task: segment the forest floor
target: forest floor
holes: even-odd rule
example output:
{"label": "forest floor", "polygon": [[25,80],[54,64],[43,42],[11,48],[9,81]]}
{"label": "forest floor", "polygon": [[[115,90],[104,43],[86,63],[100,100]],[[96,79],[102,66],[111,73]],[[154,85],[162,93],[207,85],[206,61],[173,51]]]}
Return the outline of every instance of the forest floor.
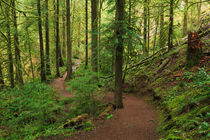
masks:
{"label": "forest floor", "polygon": [[[90,131],[83,131],[77,134],[67,138],[63,138],[63,139],[70,140],[157,140],[158,138],[158,134],[156,133],[157,123],[157,115],[155,111],[155,108],[148,104],[146,100],[148,96],[139,97],[136,95],[128,94],[123,95],[124,108],[119,110],[115,110],[113,113],[113,117],[109,119],[100,119],[95,121],[94,124],[96,128]],[[66,73],[64,73],[63,77],[54,80],[51,85],[57,92],[60,95],[64,97],[73,97],[74,95],[68,92],[66,89],[65,81]],[[112,102],[114,98],[113,93],[109,93],[105,99],[109,102]],[[74,68],[74,72],[76,69],[76,67],[80,65],[80,61],[78,61],[77,63],[76,61],[76,65]]]}
{"label": "forest floor", "polygon": [[115,110],[111,119],[99,120],[95,122],[96,127],[97,128],[91,131],[85,131],[66,139],[64,140],[158,140],[158,135],[156,131],[157,123],[157,115],[154,108],[145,101],[146,97],[145,96],[140,98],[135,95],[129,94],[125,94],[123,100],[124,104],[124,108],[119,110]]}

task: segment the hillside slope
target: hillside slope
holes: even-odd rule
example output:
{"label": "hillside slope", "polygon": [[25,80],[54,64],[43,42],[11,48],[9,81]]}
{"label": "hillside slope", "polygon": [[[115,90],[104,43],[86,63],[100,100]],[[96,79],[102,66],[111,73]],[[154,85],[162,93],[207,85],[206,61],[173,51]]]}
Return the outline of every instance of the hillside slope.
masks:
{"label": "hillside slope", "polygon": [[[185,65],[186,61],[187,48],[186,44],[176,48],[168,53],[164,54],[159,57],[154,58],[149,60],[148,62],[146,61],[137,67],[133,68],[131,73],[130,73],[126,82],[129,86],[131,91],[139,91],[140,89],[140,94],[148,94],[152,93],[153,100],[154,100],[160,111],[160,122],[158,132],[164,137],[163,140],[168,139],[183,139],[202,140],[210,138],[209,128],[210,114],[210,106],[209,102],[210,96],[210,75],[209,77],[210,70],[210,66],[209,62],[210,58],[208,55],[208,49],[209,43],[203,41],[203,46],[206,56],[204,55],[202,59],[200,60],[200,64],[189,69],[186,69]],[[208,34],[201,39],[209,40]]]}

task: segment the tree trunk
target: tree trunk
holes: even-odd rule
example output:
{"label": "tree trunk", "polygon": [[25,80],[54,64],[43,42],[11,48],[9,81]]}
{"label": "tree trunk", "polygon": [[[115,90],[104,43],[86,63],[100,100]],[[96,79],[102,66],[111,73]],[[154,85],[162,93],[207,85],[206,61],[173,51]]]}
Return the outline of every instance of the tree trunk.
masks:
{"label": "tree trunk", "polygon": [[50,64],[50,53],[49,38],[49,23],[48,16],[49,18],[48,9],[48,0],[45,0],[46,15],[45,16],[46,20],[45,18],[46,21],[45,22],[46,38],[46,73],[47,75],[51,75]]}
{"label": "tree trunk", "polygon": [[57,60],[59,64],[59,68],[60,67],[64,66],[64,63],[62,58],[61,49],[60,38],[59,34],[60,30],[59,25],[59,0],[57,0],[57,5],[56,12],[57,10],[56,15],[56,48],[57,58],[58,56]]}
{"label": "tree trunk", "polygon": [[147,17],[148,22],[147,26],[148,24],[148,29],[147,42],[147,54],[148,52],[147,56],[149,56],[150,48],[150,10],[149,6],[150,4],[150,0],[147,0],[147,5],[148,7],[147,12],[148,16]]}
{"label": "tree trunk", "polygon": [[40,51],[41,65],[41,81],[44,82],[46,80],[45,69],[44,55],[43,42],[42,26],[41,15],[41,9],[40,0],[37,0],[37,4],[38,16],[38,21],[39,35],[40,47]]}
{"label": "tree trunk", "polygon": [[188,0],[185,0],[185,4],[184,13],[184,19],[183,32],[183,37],[185,37],[187,35],[188,31],[188,25],[187,27],[188,23],[187,25],[188,19]]}
{"label": "tree trunk", "polygon": [[15,86],[14,81],[14,76],[13,61],[13,57],[12,50],[11,41],[10,26],[10,17],[9,19],[10,15],[10,9],[8,5],[6,8],[6,16],[7,22],[6,26],[7,30],[7,40],[8,38],[7,43],[7,50],[9,65],[8,63],[9,78],[10,82],[10,86],[13,88]]}
{"label": "tree trunk", "polygon": [[165,43],[164,28],[164,6],[162,3],[160,13],[160,31],[159,44],[160,48],[164,48],[165,47]]}
{"label": "tree trunk", "polygon": [[91,57],[92,63],[92,68],[94,72],[97,72],[98,70],[98,0],[91,0],[91,16],[92,14],[91,18],[92,22],[91,20],[92,30],[92,59]]}
{"label": "tree trunk", "polygon": [[16,4],[15,0],[12,0],[12,10],[13,20],[15,32],[14,33],[14,40],[15,54],[16,70],[16,78],[18,82],[18,84],[22,85],[24,84],[22,74],[22,70],[21,59],[19,47],[18,31],[17,26],[17,18],[15,8],[16,8]]}
{"label": "tree trunk", "polygon": [[200,0],[200,4],[199,2],[197,6],[198,12],[198,20],[197,18],[198,22],[197,20],[198,23],[197,24],[200,29],[200,20],[201,12],[202,0]]}
{"label": "tree trunk", "polygon": [[198,33],[189,32],[188,37],[188,43],[187,56],[186,65],[184,65],[188,68],[190,68],[199,64],[200,60],[202,57],[202,51],[201,40],[198,34]]}
{"label": "tree trunk", "polygon": [[70,20],[70,0],[66,0],[66,9],[67,7],[66,11],[67,27],[67,75],[66,80],[69,80],[71,78],[72,74],[72,50],[71,41],[70,28],[71,30],[70,23],[71,23]]}
{"label": "tree trunk", "polygon": [[81,30],[81,19],[79,18],[78,32],[77,42],[78,44],[78,50],[80,48],[80,44]]}
{"label": "tree trunk", "polygon": [[66,58],[66,30],[65,17],[65,9],[63,12],[63,46],[62,53],[64,58]]}
{"label": "tree trunk", "polygon": [[169,21],[170,25],[169,23],[169,28],[168,43],[168,50],[171,50],[173,47],[173,36],[172,38],[173,34],[173,19],[174,21],[173,16],[173,8],[174,0],[170,0],[170,17]]}
{"label": "tree trunk", "polygon": [[86,16],[86,53],[85,62],[86,68],[88,65],[88,0],[86,0],[86,6],[85,10]]}
{"label": "tree trunk", "polygon": [[147,23],[148,25],[147,21],[148,23],[147,16],[147,0],[144,0],[144,10],[143,14],[144,16],[144,34],[143,32],[144,36],[144,41],[143,52],[144,56],[148,56],[147,43],[147,27],[148,27]]}
{"label": "tree trunk", "polygon": [[2,70],[1,64],[2,65],[0,61],[0,91],[3,89],[4,85],[4,80]]}
{"label": "tree trunk", "polygon": [[116,64],[115,79],[115,103],[117,108],[123,108],[122,93],[122,75],[123,59],[124,41],[123,37],[124,35],[124,25],[123,25],[125,13],[125,0],[116,0],[116,19],[117,19],[116,24],[116,36],[118,40],[118,43],[116,45],[116,61],[115,66]]}
{"label": "tree trunk", "polygon": [[156,45],[157,35],[159,24],[159,18],[160,20],[159,16],[160,10],[158,8],[158,15],[157,19],[155,19],[156,26],[155,31],[154,40],[153,51],[153,55],[155,53]]}

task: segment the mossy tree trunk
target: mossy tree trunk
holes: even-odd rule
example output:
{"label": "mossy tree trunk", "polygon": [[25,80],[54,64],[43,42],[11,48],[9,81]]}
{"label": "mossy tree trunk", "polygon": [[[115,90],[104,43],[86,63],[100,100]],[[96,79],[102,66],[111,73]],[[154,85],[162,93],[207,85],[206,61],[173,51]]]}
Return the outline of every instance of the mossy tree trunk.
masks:
{"label": "mossy tree trunk", "polygon": [[200,60],[202,57],[202,52],[201,41],[199,36],[198,33],[189,32],[188,37],[188,42],[187,55],[186,64],[186,68],[190,68],[199,64]]}

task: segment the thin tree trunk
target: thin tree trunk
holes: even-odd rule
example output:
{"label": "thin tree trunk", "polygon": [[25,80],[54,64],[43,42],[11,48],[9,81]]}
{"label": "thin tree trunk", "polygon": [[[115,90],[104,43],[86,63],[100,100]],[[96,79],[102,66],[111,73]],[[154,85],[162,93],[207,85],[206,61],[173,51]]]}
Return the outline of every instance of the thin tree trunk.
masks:
{"label": "thin tree trunk", "polygon": [[144,36],[144,41],[143,52],[144,56],[147,56],[148,55],[147,46],[147,23],[148,25],[147,20],[148,22],[147,17],[147,0],[144,0],[144,13],[143,11],[144,19],[144,34],[143,32]]}
{"label": "thin tree trunk", "polygon": [[200,4],[199,2],[197,6],[198,12],[198,20],[197,18],[198,22],[197,20],[198,23],[197,24],[200,29],[200,20],[201,12],[202,0],[200,0]]}
{"label": "thin tree trunk", "polygon": [[10,15],[10,10],[8,5],[6,8],[6,14],[7,18],[6,16],[7,22],[6,26],[7,30],[7,39],[8,37],[7,44],[7,50],[9,65],[8,63],[9,78],[10,82],[10,86],[13,88],[15,86],[14,81],[14,76],[13,61],[13,57],[12,50],[11,41],[10,26],[10,17],[9,19]]}
{"label": "thin tree trunk", "polygon": [[183,36],[186,36],[188,32],[188,25],[187,27],[188,23],[187,25],[188,19],[188,0],[185,0],[185,4],[184,13],[184,18],[183,31]]}
{"label": "thin tree trunk", "polygon": [[59,68],[61,66],[60,61],[61,63],[60,58],[61,60],[60,55],[60,47],[59,32],[59,0],[57,0],[56,15],[56,76],[59,77],[60,77],[60,73]]}
{"label": "thin tree trunk", "polygon": [[159,44],[160,48],[164,48],[165,47],[165,43],[164,30],[164,6],[162,3],[160,13],[160,31]]}
{"label": "thin tree trunk", "polygon": [[65,26],[66,28],[65,19],[65,9],[63,12],[63,46],[62,51],[63,57],[67,58],[66,57],[66,30]]}
{"label": "thin tree trunk", "polygon": [[86,53],[85,62],[86,68],[88,65],[88,0],[86,0],[86,6],[85,10],[86,16],[86,47],[85,50],[86,48]]}
{"label": "thin tree trunk", "polygon": [[30,47],[28,48],[29,58],[31,71],[33,80],[33,82],[35,78],[34,73],[34,68],[32,59],[31,46],[32,46],[29,40],[30,40],[29,35],[28,27],[25,28],[26,34],[26,45],[24,45]]}
{"label": "thin tree trunk", "polygon": [[66,80],[69,80],[71,78],[72,74],[72,53],[71,38],[70,31],[71,27],[70,22],[71,24],[70,19],[70,0],[66,0],[66,11],[67,27],[67,75]]}
{"label": "thin tree trunk", "polygon": [[116,36],[118,40],[118,42],[116,46],[116,62],[115,81],[115,104],[117,108],[123,108],[122,93],[122,74],[123,60],[124,42],[123,44],[124,40],[123,38],[124,32],[123,25],[125,13],[125,0],[116,0],[116,11],[117,15],[116,28]]}
{"label": "thin tree trunk", "polygon": [[46,19],[44,20],[46,20],[45,23],[46,39],[46,73],[47,75],[51,75],[50,64],[50,53],[49,38],[49,21],[48,17],[49,19],[48,8],[48,0],[45,0],[46,15],[45,16]]}
{"label": "thin tree trunk", "polygon": [[80,43],[81,31],[81,19],[79,18],[78,33],[78,38],[77,36],[78,41],[77,39],[78,47],[79,49],[80,47]]}
{"label": "thin tree trunk", "polygon": [[91,16],[92,21],[91,23],[92,27],[92,59],[91,57],[92,63],[92,68],[94,72],[97,72],[98,70],[98,0],[91,0],[91,9],[92,13],[91,11],[92,17]]}
{"label": "thin tree trunk", "polygon": [[44,54],[43,41],[42,26],[41,13],[41,9],[40,0],[37,0],[37,4],[38,16],[38,21],[39,35],[40,47],[40,51],[41,65],[41,80],[42,82],[46,81],[45,68]]}
{"label": "thin tree trunk", "polygon": [[0,61],[0,90],[2,90],[4,86],[4,80],[2,70],[1,64],[2,65]]}
{"label": "thin tree trunk", "polygon": [[15,8],[16,8],[16,4],[15,0],[12,0],[12,10],[13,20],[15,32],[14,33],[14,40],[15,54],[16,70],[16,78],[18,82],[18,84],[23,85],[24,83],[23,84],[22,70],[21,59],[20,55],[19,42],[18,35],[17,22],[17,18]]}
{"label": "thin tree trunk", "polygon": [[170,16],[169,23],[170,21],[169,28],[168,43],[168,50],[171,50],[173,47],[173,36],[172,38],[173,32],[173,19],[174,21],[173,16],[173,8],[174,0],[170,0]]}
{"label": "thin tree trunk", "polygon": [[147,0],[148,5],[147,3],[148,8],[147,11],[148,16],[147,17],[148,22],[147,26],[148,24],[148,29],[147,42],[147,54],[148,52],[147,56],[149,56],[150,46],[150,6],[149,8],[150,4],[150,0]]}
{"label": "thin tree trunk", "polygon": [[[153,51],[153,55],[155,53],[156,45],[157,35],[159,24],[159,12],[158,12],[158,16],[156,20],[155,19],[156,23],[156,26],[155,31],[154,40]],[[161,10],[157,10],[159,11]]]}

